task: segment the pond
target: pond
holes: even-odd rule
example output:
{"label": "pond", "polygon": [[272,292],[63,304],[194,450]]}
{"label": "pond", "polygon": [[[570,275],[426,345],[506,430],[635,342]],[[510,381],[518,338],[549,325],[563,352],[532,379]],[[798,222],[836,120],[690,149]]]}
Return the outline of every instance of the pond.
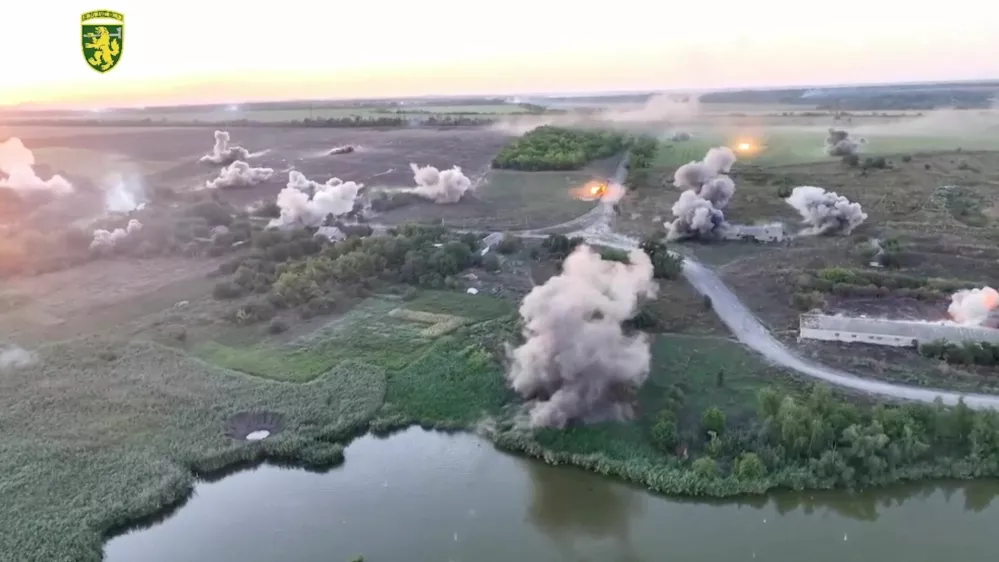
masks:
{"label": "pond", "polygon": [[194,497],[171,517],[156,526],[111,539],[104,550],[107,562],[347,562],[362,554],[366,562],[438,561],[445,562],[575,561],[709,561],[752,560],[790,562],[822,562],[904,560],[910,562],[947,560],[959,553],[961,562],[995,561],[995,529],[999,528],[999,508],[992,501],[999,491],[999,483],[992,481],[899,487],[863,493],[786,493],[721,502],[700,502],[663,498],[575,468],[557,467],[500,453],[484,440],[469,434],[448,435],[412,428],[386,438],[364,437],[347,447],[345,464],[323,475],[266,465],[198,486]]}

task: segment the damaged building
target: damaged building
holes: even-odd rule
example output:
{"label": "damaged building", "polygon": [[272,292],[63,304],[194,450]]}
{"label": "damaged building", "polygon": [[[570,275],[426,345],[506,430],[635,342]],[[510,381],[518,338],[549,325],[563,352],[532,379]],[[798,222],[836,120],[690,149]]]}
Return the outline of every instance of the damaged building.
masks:
{"label": "damaged building", "polygon": [[942,322],[926,322],[877,318],[855,317],[809,313],[799,316],[799,340],[812,340],[846,342],[854,342],[899,347],[912,347],[940,340],[959,344],[969,342],[987,342],[999,345],[999,329],[981,326]]}
{"label": "damaged building", "polygon": [[783,241],[786,236],[783,225],[779,223],[762,225],[731,225],[722,233],[725,240],[739,240],[766,243],[771,243]]}

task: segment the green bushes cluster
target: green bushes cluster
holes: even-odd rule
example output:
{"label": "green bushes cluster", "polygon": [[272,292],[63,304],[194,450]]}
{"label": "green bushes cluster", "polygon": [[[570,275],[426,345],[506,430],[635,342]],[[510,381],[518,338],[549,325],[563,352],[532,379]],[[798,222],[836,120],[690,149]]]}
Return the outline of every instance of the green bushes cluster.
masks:
{"label": "green bushes cluster", "polygon": [[646,136],[640,136],[632,141],[629,159],[627,165],[627,174],[625,180],[625,184],[632,189],[649,186],[652,172],[651,168],[658,149],[658,142],[654,137]]}
{"label": "green bushes cluster", "polygon": [[589,131],[575,130],[551,126],[544,126],[535,129],[509,143],[500,150],[492,162],[494,168],[530,171],[563,170],[577,170],[593,160],[610,157],[626,149],[626,138],[621,134],[603,131]]}
{"label": "green bushes cluster", "polygon": [[683,261],[682,257],[676,256],[669,252],[666,244],[655,238],[646,238],[641,242],[640,247],[650,258],[652,262],[654,270],[653,276],[658,279],[675,279],[682,273]]}
{"label": "green bushes cluster", "polygon": [[[314,238],[311,228],[288,232],[270,230],[254,233],[252,253],[221,264],[218,273],[230,276],[216,285],[213,294],[218,299],[235,298],[254,293],[265,294],[268,303],[277,308],[296,308],[304,317],[331,312],[337,307],[339,300],[362,296],[381,283],[406,284],[429,288],[444,288],[453,282],[452,277],[471,266],[480,264],[480,257],[476,251],[480,242],[475,235],[465,234],[457,237],[443,227],[406,225],[382,237],[362,238],[353,236],[336,243]],[[243,311],[241,319],[246,322],[269,320],[272,315],[258,308]]]}
{"label": "green bushes cluster", "polygon": [[956,344],[942,340],[921,344],[918,349],[920,354],[929,358],[942,360],[951,364],[993,366],[999,364],[999,345],[988,342],[966,342],[962,344]]}
{"label": "green bushes cluster", "polygon": [[974,287],[974,284],[957,280],[934,278],[923,278],[900,274],[835,267],[822,269],[799,277],[794,284],[801,294],[814,292],[854,297],[885,297],[889,296],[915,298],[922,300],[935,300],[961,289]]}

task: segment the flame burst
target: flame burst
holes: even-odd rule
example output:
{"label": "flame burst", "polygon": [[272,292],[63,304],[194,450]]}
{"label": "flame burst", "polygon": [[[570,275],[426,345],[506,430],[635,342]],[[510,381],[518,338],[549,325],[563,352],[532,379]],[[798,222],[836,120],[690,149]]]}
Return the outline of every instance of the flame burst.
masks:
{"label": "flame burst", "polygon": [[990,317],[991,313],[999,307],[999,292],[989,286],[979,289],[961,290],[952,295],[948,313],[956,322],[964,324],[981,325]]}
{"label": "flame burst", "polygon": [[748,142],[741,142],[737,145],[737,149],[742,152],[750,151],[752,148],[752,144]]}
{"label": "flame burst", "polygon": [[573,189],[573,195],[576,199],[591,200],[601,199],[608,191],[608,186],[607,182],[594,180],[582,186]]}

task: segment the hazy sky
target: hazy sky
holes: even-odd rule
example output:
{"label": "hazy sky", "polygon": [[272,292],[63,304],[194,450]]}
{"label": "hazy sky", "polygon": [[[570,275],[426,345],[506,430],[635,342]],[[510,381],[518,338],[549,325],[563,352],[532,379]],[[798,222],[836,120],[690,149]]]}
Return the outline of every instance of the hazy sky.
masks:
{"label": "hazy sky", "polygon": [[[207,103],[270,99],[688,88],[999,78],[999,3],[983,0],[953,0],[921,6],[908,0],[842,0],[821,3],[786,0],[671,2],[648,0],[579,1],[513,0],[505,2],[366,0],[201,1],[113,0],[13,0],[4,7],[4,63],[0,81],[0,104],[31,102],[93,106],[129,104]],[[81,53],[80,14],[93,9],[109,9],[125,14],[125,40],[121,63],[107,74],[98,74],[85,63]]]}

